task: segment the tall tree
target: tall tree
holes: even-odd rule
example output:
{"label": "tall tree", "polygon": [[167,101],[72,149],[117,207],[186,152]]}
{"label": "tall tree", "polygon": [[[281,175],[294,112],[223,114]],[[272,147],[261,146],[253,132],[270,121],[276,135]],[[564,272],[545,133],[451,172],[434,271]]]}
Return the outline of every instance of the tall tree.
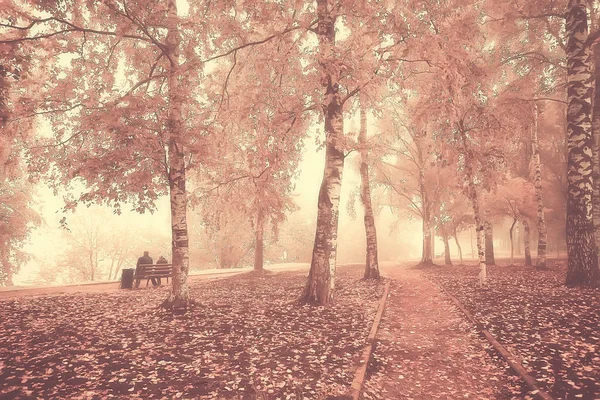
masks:
{"label": "tall tree", "polygon": [[302,302],[324,305],[329,304],[333,299],[333,292],[335,285],[335,277],[339,207],[344,161],[343,134],[343,99],[340,90],[340,74],[342,73],[336,60],[335,42],[336,30],[335,26],[336,18],[335,14],[330,8],[329,0],[317,0],[317,7],[318,25],[316,30],[319,44],[319,56],[322,75],[321,82],[323,86],[324,96],[322,105],[326,142],[325,147],[326,151],[324,173],[319,193],[317,223],[311,266],[307,282],[301,297]]}
{"label": "tall tree", "polygon": [[192,301],[189,292],[187,281],[189,269],[189,242],[188,237],[187,214],[186,173],[184,142],[182,138],[183,130],[182,110],[184,98],[184,94],[181,88],[183,84],[181,75],[180,48],[181,44],[177,12],[176,0],[168,0],[168,9],[166,19],[166,25],[167,33],[165,43],[165,56],[168,60],[167,73],[168,89],[167,124],[168,132],[168,176],[171,213],[173,272],[172,289],[162,305],[173,309],[186,309]]}
{"label": "tall tree", "polygon": [[[34,49],[27,44],[13,42],[0,45],[0,286],[12,286],[14,276],[30,256],[23,248],[33,229],[41,223],[40,215],[33,209],[33,186],[26,176],[26,166],[24,160],[24,148],[31,136],[33,125],[30,121],[15,120],[15,110],[19,105],[19,94],[22,84],[29,81],[30,71],[29,58],[26,54]],[[0,19],[11,19],[11,8],[3,6],[0,15]]]}
{"label": "tall tree", "polygon": [[542,186],[541,162],[540,158],[538,134],[539,126],[538,122],[539,114],[538,105],[535,103],[534,110],[534,122],[531,129],[533,178],[535,189],[535,197],[537,205],[538,246],[537,247],[537,258],[536,267],[540,269],[546,268],[547,231],[547,227],[545,217]]}
{"label": "tall tree", "polygon": [[378,262],[377,238],[374,215],[371,200],[370,180],[369,169],[369,148],[367,145],[367,114],[364,104],[360,103],[360,127],[358,141],[360,155],[361,199],[364,210],[364,221],[366,236],[366,262],[365,266],[364,279],[379,279],[380,276]]}
{"label": "tall tree", "polygon": [[433,234],[435,210],[439,208],[445,185],[440,179],[439,172],[440,168],[436,163],[439,154],[432,132],[418,122],[400,114],[399,110],[403,108],[407,114],[412,114],[413,105],[409,102],[403,107],[391,100],[385,103],[386,117],[382,119],[384,128],[379,140],[382,154],[373,161],[375,168],[374,177],[381,186],[385,188],[390,199],[388,203],[396,209],[405,210],[408,218],[417,217],[422,221],[422,249],[420,265],[427,266],[433,265]]}
{"label": "tall tree", "polygon": [[[174,271],[173,290],[164,303],[166,307],[186,309],[190,301],[186,280],[189,267],[189,243],[186,218],[186,169],[194,168],[199,162],[201,150],[219,108],[227,94],[227,84],[232,71],[213,68],[218,60],[239,56],[240,52],[300,29],[294,12],[260,3],[250,12],[239,13],[239,3],[190,3],[188,12],[178,15],[176,2],[159,3],[143,0],[133,2],[111,1],[98,3],[66,2],[59,7],[47,7],[47,17],[41,17],[34,7],[24,7],[18,18],[5,25],[11,35],[0,43],[30,41],[46,44],[35,56],[41,59],[44,55],[56,62],[54,69],[40,68],[41,96],[33,101],[30,114],[45,114],[54,129],[54,140],[40,139],[39,145],[32,150],[32,167],[57,186],[84,183],[83,195],[70,198],[66,208],[72,208],[78,203],[96,202],[110,204],[118,212],[123,203],[132,203],[139,212],[154,211],[154,203],[160,196],[169,195],[171,202]],[[259,21],[263,30],[246,29]],[[303,29],[312,25],[302,23]]]}
{"label": "tall tree", "polygon": [[568,5],[566,29],[567,43],[567,71],[568,75],[567,90],[568,101],[567,120],[568,153],[567,164],[567,222],[566,229],[568,257],[566,285],[598,285],[600,276],[596,251],[592,210],[593,183],[592,176],[593,164],[592,155],[593,141],[591,127],[592,80],[589,60],[590,56],[589,48],[586,44],[588,33],[586,3],[581,0],[570,0]]}
{"label": "tall tree", "polygon": [[487,266],[491,266],[495,265],[495,260],[493,240],[493,224],[488,219],[484,223],[485,248],[485,261]]}

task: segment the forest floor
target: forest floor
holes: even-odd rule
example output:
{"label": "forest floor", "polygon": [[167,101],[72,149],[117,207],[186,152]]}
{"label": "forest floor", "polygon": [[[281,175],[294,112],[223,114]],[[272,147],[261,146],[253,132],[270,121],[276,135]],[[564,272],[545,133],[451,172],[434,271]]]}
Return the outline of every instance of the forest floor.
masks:
{"label": "forest floor", "polygon": [[[86,286],[68,288],[65,293],[13,293],[12,297],[1,298],[0,353],[0,398],[67,398],[71,399],[116,398],[289,399],[345,399],[383,291],[384,282],[361,282],[361,265],[338,268],[335,306],[327,307],[298,306],[295,302],[305,283],[306,271],[249,273],[214,280],[209,277],[190,279],[191,294],[199,303],[185,315],[175,315],[156,307],[166,297],[168,286],[129,291],[111,288],[103,292]],[[438,266],[417,270],[406,263],[381,266],[383,274],[393,281],[361,398],[365,399],[531,399],[535,396],[510,370],[479,332],[451,302],[445,291],[455,296],[486,329],[514,354],[537,380],[541,388],[557,399],[600,399],[600,290],[564,288],[565,262],[551,262],[549,270],[538,271],[530,267],[503,265],[489,268],[489,286],[484,289],[477,287],[477,266]]]}
{"label": "forest floor", "polygon": [[428,280],[423,271],[412,268],[406,263],[399,266],[381,268],[384,275],[393,279],[387,305],[377,335],[376,346],[367,373],[367,379],[361,395],[362,399],[499,399],[522,398],[527,395],[527,389],[523,387],[519,379],[507,372],[507,364],[497,356],[475,328],[434,284]]}
{"label": "forest floor", "polygon": [[384,282],[361,282],[361,267],[338,268],[336,302],[332,307],[299,306],[294,301],[301,294],[307,272],[251,273],[215,280],[191,281],[190,290],[197,303],[193,309],[182,315],[175,315],[156,306],[167,296],[167,286],[137,290],[114,290],[13,297],[0,299],[2,321],[0,328],[0,398],[66,398],[70,399],[115,398],[294,399],[343,399],[350,386],[383,290]]}
{"label": "forest floor", "polygon": [[428,277],[457,298],[482,326],[486,329],[514,355],[539,383],[540,388],[557,399],[600,399],[600,289],[572,288],[565,287],[566,261],[549,261],[549,270],[538,270],[523,265],[511,266],[506,263],[488,268],[489,279],[488,288],[479,288],[478,283],[478,268],[474,266],[435,267],[423,272]]}

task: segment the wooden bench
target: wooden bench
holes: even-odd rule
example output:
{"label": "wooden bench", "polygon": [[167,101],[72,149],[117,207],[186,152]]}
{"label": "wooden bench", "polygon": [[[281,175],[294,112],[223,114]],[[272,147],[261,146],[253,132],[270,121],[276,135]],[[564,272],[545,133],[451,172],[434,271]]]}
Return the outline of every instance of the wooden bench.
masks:
{"label": "wooden bench", "polygon": [[167,284],[168,282],[168,278],[173,276],[173,264],[142,264],[136,269],[135,278],[135,288],[138,288],[142,279],[147,279],[146,287],[149,283],[152,278],[167,278]]}

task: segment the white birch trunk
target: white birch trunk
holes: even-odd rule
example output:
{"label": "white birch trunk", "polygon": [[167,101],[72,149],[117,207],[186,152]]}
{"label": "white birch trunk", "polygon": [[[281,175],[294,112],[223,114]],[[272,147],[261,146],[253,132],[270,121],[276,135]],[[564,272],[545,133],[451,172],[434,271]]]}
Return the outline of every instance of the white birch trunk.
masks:
{"label": "white birch trunk", "polygon": [[487,269],[485,255],[485,234],[477,191],[473,179],[473,169],[472,165],[473,159],[473,155],[466,142],[465,132],[461,131],[460,136],[465,163],[465,178],[467,181],[468,197],[472,204],[474,220],[475,220],[477,248],[479,264],[479,285],[484,286],[487,282]]}
{"label": "white birch trunk", "polygon": [[589,47],[586,43],[588,39],[587,6],[583,0],[569,0],[566,19],[567,91],[567,182],[566,230],[568,261],[566,284],[580,286],[597,286],[600,282],[600,275],[594,235],[593,208],[593,143],[591,124],[592,81],[590,63]]}
{"label": "white birch trunk", "polygon": [[170,192],[173,270],[172,287],[168,297],[163,304],[166,308],[181,310],[187,309],[191,302],[187,280],[189,269],[189,246],[187,222],[186,173],[182,132],[182,109],[183,97],[181,93],[182,89],[179,76],[180,62],[179,58],[180,36],[178,29],[177,5],[175,0],[168,0],[168,5],[166,49],[169,59],[168,82],[168,115],[167,126],[169,130],[168,153],[168,176]]}
{"label": "white birch trunk", "polygon": [[255,236],[255,246],[254,269],[256,271],[262,271],[264,262],[264,216],[262,208],[261,209],[260,205],[257,214],[257,218]]}
{"label": "white birch trunk", "polygon": [[380,275],[378,263],[378,254],[376,229],[371,200],[369,169],[369,150],[367,146],[367,119],[365,107],[361,102],[360,113],[360,128],[358,141],[361,160],[360,166],[361,186],[361,199],[364,210],[364,221],[366,236],[366,263],[363,279],[379,279]]}
{"label": "white birch trunk", "polygon": [[322,78],[324,93],[322,108],[324,119],[326,142],[326,149],[324,174],[319,193],[318,206],[317,224],[310,271],[300,302],[322,305],[326,305],[332,302],[335,285],[335,278],[337,243],[340,196],[344,163],[344,156],[342,144],[343,134],[343,106],[341,96],[339,92],[339,71],[332,59],[335,55],[333,50],[335,46],[335,19],[328,10],[328,0],[317,0],[318,21],[317,34],[319,41],[319,48]]}
{"label": "white birch trunk", "polygon": [[592,104],[592,134],[593,140],[592,157],[593,168],[592,172],[593,176],[593,219],[596,253],[600,256],[600,157],[599,153],[600,149],[600,48],[598,43],[593,46],[594,72],[594,96]]}
{"label": "white birch trunk", "polygon": [[534,114],[534,124],[532,128],[532,151],[533,173],[535,192],[537,207],[538,236],[537,259],[537,263],[536,267],[542,269],[546,267],[547,233],[547,228],[545,220],[544,208],[542,194],[542,187],[541,164],[539,149],[538,131],[539,127],[538,122],[539,117],[537,104],[536,103]]}

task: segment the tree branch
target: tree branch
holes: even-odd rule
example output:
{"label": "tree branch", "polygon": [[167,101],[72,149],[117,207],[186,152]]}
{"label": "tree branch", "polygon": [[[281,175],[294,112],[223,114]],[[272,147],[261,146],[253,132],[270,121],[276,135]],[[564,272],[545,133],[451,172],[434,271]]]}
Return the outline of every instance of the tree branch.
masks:
{"label": "tree branch", "polygon": [[36,36],[5,40],[0,40],[0,43],[13,43],[23,41],[29,41],[49,38],[60,34],[72,32],[83,32],[101,35],[141,40],[145,42],[155,44],[149,39],[142,36],[128,34],[120,35],[115,32],[108,31],[104,31],[93,29],[80,27],[68,21],[54,17],[49,17],[51,18],[39,19],[34,20],[27,26],[22,27],[9,24],[0,24],[0,26],[11,29],[24,30],[28,30],[32,28],[37,24],[53,21],[60,23],[69,27],[58,31]]}

